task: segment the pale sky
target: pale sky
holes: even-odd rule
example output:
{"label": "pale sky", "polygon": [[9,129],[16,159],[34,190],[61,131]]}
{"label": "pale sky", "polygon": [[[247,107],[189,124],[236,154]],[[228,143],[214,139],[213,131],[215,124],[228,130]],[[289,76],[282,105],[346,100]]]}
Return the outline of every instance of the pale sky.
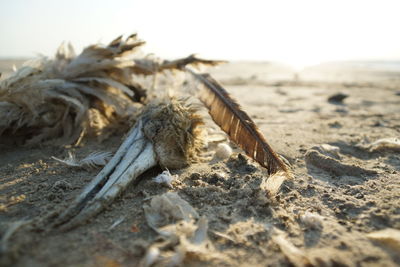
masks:
{"label": "pale sky", "polygon": [[107,43],[119,35],[138,32],[140,37],[147,41],[146,50],[164,58],[184,57],[194,52],[201,56],[215,59],[277,61],[298,66],[334,60],[381,59],[400,59],[400,0],[333,0],[329,1],[319,0],[236,0],[196,0],[67,0],[0,0],[0,57],[33,57],[39,53],[52,57],[61,41],[70,41],[78,51],[87,45],[98,42]]}

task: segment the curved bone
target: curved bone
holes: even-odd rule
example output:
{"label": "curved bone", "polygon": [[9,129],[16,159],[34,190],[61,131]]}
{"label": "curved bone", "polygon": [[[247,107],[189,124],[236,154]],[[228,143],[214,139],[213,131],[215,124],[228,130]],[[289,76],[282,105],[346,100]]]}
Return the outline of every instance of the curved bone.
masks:
{"label": "curved bone", "polygon": [[[157,165],[157,163],[153,149],[153,145],[149,142],[147,142],[144,149],[142,150],[140,154],[124,173],[123,173],[114,181],[109,180],[99,193],[94,197],[92,201],[88,202],[86,206],[73,219],[61,227],[62,230],[67,230],[79,225],[83,223],[101,211],[105,205],[109,204],[112,201],[132,182],[139,176],[148,169]],[[125,162],[120,163],[125,165]]]}
{"label": "curved bone", "polygon": [[[90,200],[90,198],[96,195],[101,188],[101,186],[107,183],[110,174],[115,170],[118,176],[128,167],[141,151],[137,148],[139,144],[142,149],[144,145],[142,130],[141,132],[142,123],[140,119],[134,128],[131,129],[126,138],[112,158],[108,163],[92,181],[86,186],[82,192],[73,202],[69,208],[62,213],[54,224],[55,226],[60,225],[64,223],[80,212],[84,207],[85,203]],[[135,145],[132,145],[139,140],[143,141]],[[112,178],[117,175],[114,172],[110,178]],[[119,165],[121,161],[124,162],[123,166]],[[134,153],[131,152],[136,152],[136,156]],[[126,155],[129,154],[129,157]]]}

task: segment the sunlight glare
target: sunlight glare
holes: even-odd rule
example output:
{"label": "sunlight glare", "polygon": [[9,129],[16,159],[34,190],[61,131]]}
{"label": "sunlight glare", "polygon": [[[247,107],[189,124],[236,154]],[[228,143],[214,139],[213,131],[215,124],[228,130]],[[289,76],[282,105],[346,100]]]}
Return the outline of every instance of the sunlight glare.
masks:
{"label": "sunlight glare", "polygon": [[164,58],[173,58],[182,57],[195,53],[206,58],[235,60],[277,61],[289,64],[298,69],[325,61],[368,59],[400,59],[400,38],[397,27],[400,23],[400,17],[397,13],[400,8],[400,1],[392,0],[338,0],[334,1],[304,0],[259,1],[255,0],[219,1],[206,0],[199,2],[180,0],[163,1],[159,0],[138,1],[120,0],[117,5],[105,0],[90,0],[84,1],[72,0],[63,2],[46,0],[38,1],[16,0],[0,2],[0,15],[2,22],[0,26],[0,57],[32,56],[38,53],[51,56],[62,41],[70,41],[79,51],[85,46],[99,41],[106,43],[121,34],[128,35],[133,32],[138,32],[140,37],[147,41],[146,52],[150,52]]}

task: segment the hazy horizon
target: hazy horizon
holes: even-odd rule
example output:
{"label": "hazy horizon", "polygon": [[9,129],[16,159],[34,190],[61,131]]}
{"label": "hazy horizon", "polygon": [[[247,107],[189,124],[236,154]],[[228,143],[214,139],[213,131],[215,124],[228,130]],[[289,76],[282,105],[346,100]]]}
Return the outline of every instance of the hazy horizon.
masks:
{"label": "hazy horizon", "polygon": [[315,0],[293,1],[288,0],[280,1],[216,1],[206,0],[200,3],[180,0],[162,1],[137,1],[121,0],[117,1],[93,0],[81,1],[15,0],[0,2],[0,59],[31,58],[39,54],[53,56],[58,46],[64,41],[70,41],[78,52],[85,46],[99,42],[105,44],[121,34],[126,36],[134,32],[147,42],[144,51],[165,58],[176,58],[195,53],[202,57],[235,61],[279,62],[298,67],[333,61],[400,61],[400,35],[396,35],[400,19],[396,12],[400,9],[400,2],[391,0],[371,1],[321,1]]}

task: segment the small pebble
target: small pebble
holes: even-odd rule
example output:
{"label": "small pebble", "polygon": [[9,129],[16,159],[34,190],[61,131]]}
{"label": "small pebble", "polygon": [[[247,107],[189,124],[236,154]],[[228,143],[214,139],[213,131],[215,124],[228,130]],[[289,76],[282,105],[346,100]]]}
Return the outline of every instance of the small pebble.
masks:
{"label": "small pebble", "polygon": [[220,143],[222,144],[218,144],[215,155],[220,159],[226,159],[230,157],[232,153],[232,149],[229,145],[225,143]]}
{"label": "small pebble", "polygon": [[348,95],[343,93],[339,93],[332,95],[328,98],[328,102],[333,103],[343,103],[343,100],[348,97]]}
{"label": "small pebble", "polygon": [[307,211],[302,215],[300,216],[300,220],[307,228],[314,229],[318,229],[322,228],[323,224],[324,217],[323,217],[317,213]]}

